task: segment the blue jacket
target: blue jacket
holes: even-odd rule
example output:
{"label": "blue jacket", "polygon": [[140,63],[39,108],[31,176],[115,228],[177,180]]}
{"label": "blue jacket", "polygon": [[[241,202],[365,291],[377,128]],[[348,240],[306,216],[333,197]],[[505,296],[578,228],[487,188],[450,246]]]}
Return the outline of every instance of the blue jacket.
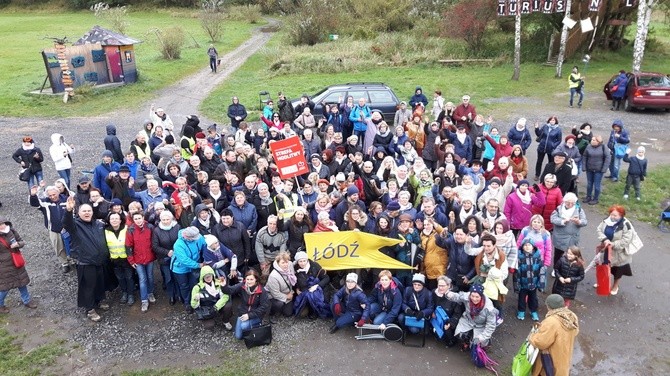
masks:
{"label": "blue jacket", "polygon": [[65,206],[67,196],[61,195],[59,197],[59,201],[55,203],[48,198],[40,199],[35,195],[30,195],[30,205],[39,209],[42,213],[44,217],[44,225],[49,230],[56,233],[60,233],[63,228],[62,218],[66,211]]}
{"label": "blue jacket", "polygon": [[130,174],[133,179],[136,179],[137,177],[137,171],[140,165],[140,163],[138,160],[134,160],[133,164],[126,161],[122,165],[128,166],[129,170],[130,170]]}
{"label": "blue jacket", "polygon": [[460,283],[461,279],[459,277],[465,276],[470,280],[476,275],[475,264],[475,257],[467,254],[465,251],[465,244],[460,244],[455,241],[454,237],[445,238],[441,237],[437,237],[437,245],[441,247],[449,250],[449,262],[447,270],[447,276],[454,281]]}
{"label": "blue jacket", "polygon": [[[402,305],[402,294],[396,285],[395,281],[391,281],[391,284],[388,289],[383,290],[380,283],[378,282],[368,298],[368,305],[375,303],[381,307],[382,312],[386,312],[387,314],[383,321],[383,324],[387,325],[395,322],[400,312]],[[369,309],[366,309],[361,319],[368,320]]]}
{"label": "blue jacket", "polygon": [[[428,103],[428,99],[427,98],[423,93],[422,87],[418,85],[415,89],[415,94],[411,97],[409,103],[413,110],[414,109],[418,103],[422,103],[425,109]],[[416,92],[421,91],[421,94]]]}
{"label": "blue jacket", "polygon": [[561,143],[562,139],[562,132],[559,125],[551,126],[550,124],[546,124],[539,128],[535,128],[535,135],[539,138],[537,152],[542,153],[551,154],[557,146]]}
{"label": "blue jacket", "polygon": [[192,241],[183,239],[183,230],[179,230],[178,238],[174,245],[174,251],[170,268],[174,273],[181,274],[185,274],[201,268],[199,263],[207,247],[203,236],[199,236],[197,240]]}
{"label": "blue jacket", "polygon": [[641,160],[635,156],[629,157],[629,155],[625,155],[623,158],[623,161],[629,163],[628,174],[632,176],[639,176],[646,177],[647,167],[647,159],[645,158]]}
{"label": "blue jacket", "polygon": [[510,145],[520,145],[525,155],[526,151],[531,144],[532,140],[531,134],[527,128],[524,128],[521,132],[514,126],[508,131],[508,138]]}
{"label": "blue jacket", "polygon": [[521,289],[528,290],[532,290],[545,287],[540,285],[540,270],[543,266],[542,254],[539,249],[535,248],[533,252],[530,255],[521,249],[518,250],[518,268],[516,273],[514,273],[514,291],[517,292]]}
{"label": "blue jacket", "polygon": [[[416,303],[417,301],[421,312],[423,312],[425,318],[428,318],[433,312],[434,308],[432,300],[432,294],[429,289],[424,287],[421,291],[417,292],[412,288],[414,287],[410,286],[405,288],[405,292],[403,296],[402,311],[407,314],[408,309],[415,311],[417,310]],[[414,301],[416,296],[416,302]]]}
{"label": "blue jacket", "polygon": [[447,137],[454,146],[454,150],[455,154],[469,161],[472,159],[472,141],[470,137],[466,135],[463,143],[461,143],[457,136],[457,134],[449,131],[450,130],[446,129]]}
{"label": "blue jacket", "polygon": [[110,172],[119,172],[120,164],[112,160],[111,164],[107,164],[101,163],[95,167],[94,171],[93,180],[92,182],[93,186],[101,190],[103,197],[107,200],[112,200],[112,191],[108,184],[106,183],[106,179]]}
{"label": "blue jacket", "polygon": [[[349,116],[349,120],[353,123],[354,127],[353,126],[354,131],[359,131],[363,132],[367,130],[367,123],[364,121],[371,118],[371,112],[370,108],[366,105],[362,107],[360,105],[356,104],[353,108]],[[363,118],[361,121],[361,117]]]}
{"label": "blue jacket", "polygon": [[629,144],[630,142],[629,132],[624,128],[623,121],[618,119],[614,121],[612,127],[619,126],[622,130],[617,134],[620,136],[616,137],[615,136],[617,133],[615,129],[612,129],[608,141],[607,145],[609,149],[613,152],[615,143],[624,144]]}
{"label": "blue jacket", "polygon": [[246,203],[241,207],[236,204],[232,204],[228,207],[232,212],[235,220],[240,222],[249,230],[253,233],[257,232],[258,216],[256,207],[248,202],[244,202]]}
{"label": "blue jacket", "polygon": [[610,92],[611,96],[615,99],[622,99],[625,95],[627,87],[628,82],[628,78],[625,73],[621,73],[612,81],[611,85],[618,85],[618,87],[616,91]]}
{"label": "blue jacket", "polygon": [[[367,318],[369,310],[369,305],[364,292],[358,286],[348,293],[346,291],[346,285],[333,295],[332,302],[333,305],[340,304],[343,312],[347,312],[356,317],[365,315]],[[365,310],[360,306],[365,304]]]}

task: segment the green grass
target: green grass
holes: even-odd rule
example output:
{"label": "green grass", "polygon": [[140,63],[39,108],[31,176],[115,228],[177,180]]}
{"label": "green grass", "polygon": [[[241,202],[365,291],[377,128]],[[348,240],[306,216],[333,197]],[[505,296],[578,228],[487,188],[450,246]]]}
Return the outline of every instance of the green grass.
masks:
{"label": "green grass", "polygon": [[[562,79],[554,78],[555,68],[535,63],[522,64],[520,81],[511,81],[513,64],[505,62],[498,63],[491,67],[479,65],[460,67],[448,67],[438,64],[421,62],[407,66],[390,66],[392,61],[381,60],[379,65],[363,60],[376,58],[372,53],[352,53],[351,49],[363,45],[345,38],[315,46],[317,52],[304,48],[291,48],[284,44],[282,35],[278,32],[263,50],[253,56],[202,103],[201,109],[208,117],[221,122],[228,122],[220,104],[229,103],[232,96],[239,96],[241,103],[245,104],[250,113],[248,120],[258,120],[259,91],[268,91],[274,100],[278,91],[283,91],[291,98],[296,98],[304,93],[311,94],[328,85],[339,83],[380,81],[389,85],[402,100],[408,100],[413,93],[416,85],[421,85],[427,95],[436,89],[441,89],[444,97],[456,103],[464,92],[471,95],[479,113],[503,115],[510,109],[508,104],[489,104],[482,101],[489,98],[516,97],[540,98],[549,103],[565,100],[561,94],[567,93],[567,77],[573,65],[577,65],[583,70],[584,66],[579,57],[565,62]],[[627,46],[617,52],[595,51],[585,73],[588,91],[600,92],[603,85],[614,73],[623,68],[630,69],[632,58],[632,46]],[[642,69],[654,71],[667,71],[668,47],[646,53]],[[351,70],[342,73],[336,68],[328,69],[339,58],[343,58],[342,64],[351,66]],[[279,61],[292,65],[290,69],[271,69]],[[350,64],[346,59],[357,59],[361,64]]]}
{"label": "green grass", "polygon": [[[670,175],[666,170],[670,165],[659,165],[648,171],[648,175],[641,184],[641,201],[636,201],[634,191],[632,187],[629,192],[630,197],[628,201],[623,200],[623,191],[625,186],[626,174],[621,173],[619,182],[615,183],[611,183],[607,179],[603,179],[603,190],[599,202],[599,207],[603,208],[603,215],[606,215],[607,208],[614,204],[623,204],[626,210],[626,217],[639,221],[646,222],[654,225],[658,223],[660,214],[665,208],[660,205],[670,199],[668,191],[670,184]],[[622,168],[626,167],[626,163],[622,163]]]}
{"label": "green grass", "polygon": [[10,335],[6,329],[0,327],[0,374],[5,376],[22,375],[37,375],[44,374],[60,355],[65,354],[65,349],[63,345],[63,341],[52,341],[39,346],[29,351],[23,350],[21,345],[15,336]]}
{"label": "green grass", "polygon": [[[40,11],[27,12],[23,11],[2,12],[0,30],[3,40],[0,50],[0,99],[0,115],[21,117],[30,116],[49,116],[60,117],[97,115],[146,101],[157,91],[207,66],[208,62],[206,52],[209,42],[197,19],[195,12],[182,10],[154,10],[129,13],[129,27],[126,34],[143,42],[135,46],[139,78],[139,82],[118,88],[91,92],[84,95],[73,97],[67,105],[62,104],[62,96],[38,96],[26,94],[40,88],[46,76],[46,71],[41,55],[42,50],[53,46],[51,41],[42,39],[46,36],[67,36],[71,43],[76,41],[94,25],[99,24],[104,27],[109,27],[96,18],[91,11],[59,13]],[[168,61],[161,59],[155,36],[150,30],[155,28],[164,29],[178,24],[186,33],[186,43],[180,60]],[[226,21],[222,42],[215,45],[221,55],[232,50],[249,38],[252,29],[259,25],[236,21]]]}

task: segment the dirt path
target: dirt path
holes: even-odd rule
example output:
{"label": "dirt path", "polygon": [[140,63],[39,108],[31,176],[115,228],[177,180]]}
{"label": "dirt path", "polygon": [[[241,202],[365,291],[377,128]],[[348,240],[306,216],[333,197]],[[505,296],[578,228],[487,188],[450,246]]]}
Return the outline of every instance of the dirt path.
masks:
{"label": "dirt path", "polygon": [[[48,151],[50,133],[59,132],[76,145],[74,181],[79,178],[79,171],[89,169],[98,163],[106,123],[116,123],[123,148],[127,146],[145,119],[151,102],[165,108],[178,130],[186,115],[197,113],[198,104],[250,56],[261,49],[272,34],[256,30],[248,41],[224,57],[224,68],[214,76],[204,64],[202,71],[160,92],[148,103],[134,104],[127,109],[93,118],[23,119],[0,118],[0,199],[3,203],[0,214],[9,217],[28,243],[25,252],[32,281],[31,290],[41,303],[39,310],[27,311],[19,306],[16,293],[10,293],[12,332],[21,336],[27,349],[49,340],[63,339],[68,353],[46,371],[56,374],[94,375],[118,373],[122,370],[226,364],[229,359],[250,358],[276,371],[303,374],[368,374],[380,369],[391,375],[433,371],[446,375],[487,374],[474,370],[467,356],[455,350],[446,350],[430,339],[424,349],[403,347],[399,344],[374,341],[356,342],[353,330],[343,330],[333,335],[327,334],[328,322],[282,320],[275,327],[275,340],[271,346],[247,352],[241,344],[219,328],[208,332],[178,307],[168,306],[158,290],[159,302],[145,314],[140,314],[138,304],[132,307],[120,306],[114,301],[100,324],[89,323],[76,307],[76,281],[73,274],[63,276],[58,270],[39,213],[26,205],[26,185],[16,180],[16,165],[9,156],[17,149],[20,134],[32,134],[43,151]],[[606,298],[597,297],[591,287],[595,278],[592,272],[579,287],[575,309],[581,320],[581,331],[575,353],[573,374],[591,375],[648,374],[669,374],[667,345],[670,330],[665,324],[670,303],[665,299],[669,286],[662,265],[670,264],[670,254],[665,252],[668,236],[645,224],[636,224],[646,248],[635,258],[634,277],[624,279],[619,296]],[[507,115],[495,119],[504,131],[516,118],[524,116],[531,122],[557,114],[566,133],[572,125],[590,121],[598,134],[607,135],[613,118],[622,118],[632,134],[634,142],[647,144],[651,165],[669,161],[667,127],[670,114],[659,112],[631,113],[611,112],[599,92],[588,93],[583,109],[567,109],[565,95],[548,98],[533,99],[532,105],[510,98]],[[512,358],[531,325],[514,319],[516,296],[512,294],[505,305],[506,321],[494,334],[497,339],[490,355],[501,363],[500,374],[508,374]],[[595,246],[595,228],[603,214],[588,206],[587,212],[590,223],[582,233],[582,244],[587,256]],[[47,181],[53,181],[57,176],[50,161],[43,165]],[[530,163],[534,167],[534,149],[529,153]],[[223,112],[228,103],[221,103]]]}

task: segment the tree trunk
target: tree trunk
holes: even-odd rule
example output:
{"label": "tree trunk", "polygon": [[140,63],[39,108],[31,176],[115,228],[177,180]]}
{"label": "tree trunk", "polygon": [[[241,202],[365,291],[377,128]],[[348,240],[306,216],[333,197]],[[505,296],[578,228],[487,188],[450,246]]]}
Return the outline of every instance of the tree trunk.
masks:
{"label": "tree trunk", "polygon": [[520,60],[521,38],[521,13],[518,9],[515,18],[515,37],[514,60],[514,72],[512,78],[512,80],[518,81],[520,76]]}
{"label": "tree trunk", "polygon": [[648,33],[648,29],[651,18],[652,9],[655,4],[655,0],[639,0],[638,7],[637,30],[633,50],[633,59],[632,68],[633,72],[639,72],[640,70],[644,55],[646,40]]}
{"label": "tree trunk", "polygon": [[[560,42],[559,52],[557,58],[556,71],[555,78],[562,78],[562,65],[565,58],[565,54],[566,46],[569,30],[567,26],[563,25]],[[566,1],[565,17],[569,17],[571,10],[571,1]]]}

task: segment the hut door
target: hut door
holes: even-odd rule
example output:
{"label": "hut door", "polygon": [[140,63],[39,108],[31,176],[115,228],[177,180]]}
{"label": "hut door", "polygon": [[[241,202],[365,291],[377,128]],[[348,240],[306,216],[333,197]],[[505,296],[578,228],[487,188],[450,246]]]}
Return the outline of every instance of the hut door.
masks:
{"label": "hut door", "polygon": [[121,58],[119,50],[117,46],[105,46],[105,51],[107,58],[108,62],[108,66],[110,73],[111,78],[111,82],[123,82],[123,73],[121,65]]}

